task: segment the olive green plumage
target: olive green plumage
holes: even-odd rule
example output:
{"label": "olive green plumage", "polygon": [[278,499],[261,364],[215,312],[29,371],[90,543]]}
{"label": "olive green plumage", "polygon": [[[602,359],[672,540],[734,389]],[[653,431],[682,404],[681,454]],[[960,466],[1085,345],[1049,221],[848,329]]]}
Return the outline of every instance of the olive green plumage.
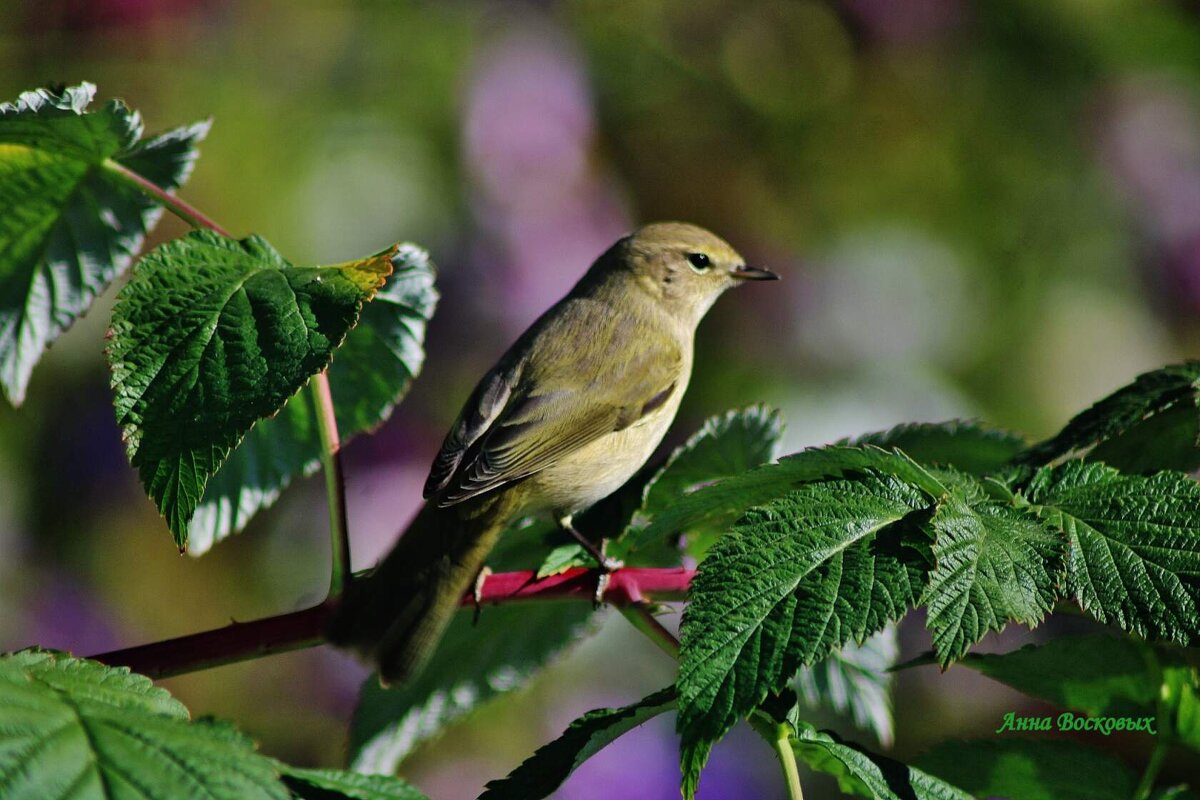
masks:
{"label": "olive green plumage", "polygon": [[416,673],[428,658],[508,521],[517,515],[549,511],[561,522],[611,493],[636,472],[656,448],[673,419],[690,378],[695,328],[720,293],[743,280],[776,278],[770,271],[750,268],[730,245],[702,228],[682,223],[659,223],[643,227],[605,251],[567,296],[540,317],[511,347],[471,393],[435,459],[424,491],[428,502],[375,573],[351,586],[327,630],[331,642],[354,649],[376,664],[382,681],[403,681]]}

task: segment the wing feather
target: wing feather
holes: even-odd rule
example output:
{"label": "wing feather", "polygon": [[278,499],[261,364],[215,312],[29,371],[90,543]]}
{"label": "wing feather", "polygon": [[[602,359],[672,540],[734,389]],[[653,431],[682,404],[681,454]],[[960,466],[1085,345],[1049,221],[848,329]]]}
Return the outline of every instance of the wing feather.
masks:
{"label": "wing feather", "polygon": [[[578,314],[550,316],[528,333],[535,340],[524,346],[519,341],[473,392],[435,460],[426,487],[426,497],[435,496],[439,506],[452,505],[531,476],[607,433],[624,429],[663,404],[677,385],[684,364],[680,346],[669,336],[643,336],[634,342],[631,331],[640,330],[637,324],[615,324],[606,305],[576,299]],[[628,353],[625,359],[614,358],[614,353]]]}

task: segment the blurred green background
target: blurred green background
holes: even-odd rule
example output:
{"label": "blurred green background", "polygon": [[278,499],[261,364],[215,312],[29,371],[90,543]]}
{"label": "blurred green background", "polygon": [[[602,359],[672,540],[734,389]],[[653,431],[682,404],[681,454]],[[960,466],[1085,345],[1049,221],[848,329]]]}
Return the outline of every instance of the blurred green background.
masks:
{"label": "blurred green background", "polygon": [[[48,82],[97,82],[101,98],[123,97],[156,131],[211,115],[216,121],[184,196],[234,232],[263,234],[294,262],[345,261],[405,239],[426,245],[438,264],[443,300],[429,332],[427,369],[387,426],[348,447],[347,466],[356,566],[371,565],[416,507],[428,465],[466,392],[511,340],[566,289],[610,242],[638,223],[672,217],[708,226],[785,280],[744,289],[720,301],[700,331],[695,377],[671,437],[677,443],[710,414],[764,400],[789,418],[788,451],[904,421],[977,417],[1039,437],[1139,372],[1195,353],[1200,333],[1200,4],[1192,0],[913,0],[617,2],[237,2],[218,0],[3,0],[0,4],[0,99]],[[321,599],[329,570],[320,479],[300,482],[244,533],[199,559],[181,558],[122,456],[101,349],[113,291],[50,350],[21,410],[0,406],[0,649],[39,643],[83,655],[300,607]],[[436,798],[472,797],[588,708],[627,703],[672,680],[672,664],[615,618],[531,688],[498,702],[413,756],[403,773]],[[362,668],[322,648],[166,681],[194,712],[234,718],[268,753],[305,764],[338,764]],[[898,678],[896,754],[903,758],[946,736],[990,738],[1005,711],[1038,709],[972,673],[919,669]],[[663,719],[609,748],[563,787],[561,798],[677,797],[676,746]],[[717,750],[701,791],[708,798],[783,796],[770,749],[741,730]],[[902,657],[929,648],[918,614],[902,625]],[[1132,735],[1093,741],[1142,762],[1149,742]],[[1032,637],[1013,629],[983,645],[1008,649]],[[847,721],[815,718],[871,745]],[[165,216],[154,242],[185,230]],[[1173,762],[1167,777],[1187,778],[1188,764]],[[837,796],[817,781],[809,796]]]}

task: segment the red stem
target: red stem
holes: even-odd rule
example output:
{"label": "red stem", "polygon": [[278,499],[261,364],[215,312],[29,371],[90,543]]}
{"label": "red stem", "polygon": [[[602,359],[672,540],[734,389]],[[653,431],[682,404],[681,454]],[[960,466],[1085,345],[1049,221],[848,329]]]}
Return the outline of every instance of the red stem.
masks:
{"label": "red stem", "polygon": [[[321,644],[323,627],[334,606],[328,602],[307,609],[134,647],[90,656],[95,660],[110,666],[125,666],[138,673],[154,678],[167,677]],[[555,599],[592,600],[595,590],[596,572],[577,567],[561,574],[538,580],[532,570],[488,575],[482,586],[481,603],[494,605],[511,602]],[[656,569],[626,568],[612,573],[605,596],[605,602],[620,607],[635,606],[648,600],[683,601],[695,571],[681,568]],[[474,604],[473,595],[467,594],[461,603],[466,606]]]}
{"label": "red stem", "polygon": [[207,228],[227,238],[234,238],[232,234],[196,208],[177,196],[116,161],[109,159],[102,164],[105,168],[118,175],[158,201],[174,214],[192,226],[198,228]]}

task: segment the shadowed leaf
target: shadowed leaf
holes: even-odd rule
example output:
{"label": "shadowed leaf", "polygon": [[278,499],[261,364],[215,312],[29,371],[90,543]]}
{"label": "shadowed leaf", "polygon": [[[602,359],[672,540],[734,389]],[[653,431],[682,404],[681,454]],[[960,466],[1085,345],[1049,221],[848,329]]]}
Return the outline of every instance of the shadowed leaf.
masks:
{"label": "shadowed leaf", "polygon": [[261,238],[233,241],[209,231],[196,231],[156,249],[141,261],[129,283],[120,292],[113,314],[109,354],[117,420],[124,433],[129,457],[182,549],[187,543],[188,525],[208,481],[257,420],[275,414],[310,377],[324,368],[358,318],[362,303],[372,298],[390,272],[393,251],[336,266],[299,268],[289,264]]}
{"label": "shadowed leaf", "polygon": [[[351,331],[328,369],[339,433],[343,443],[375,427],[388,418],[422,367],[424,329],[435,308],[437,293],[433,286],[434,270],[424,249],[405,243],[392,258],[393,272],[384,286],[364,308],[357,326]],[[210,480],[188,526],[188,549],[194,556],[203,553],[218,541],[241,530],[256,512],[270,506],[294,477],[313,473],[319,467],[320,445],[313,400],[307,392],[294,395],[279,413],[256,424]]]}
{"label": "shadowed leaf", "polygon": [[489,782],[478,800],[533,800],[550,796],[569,776],[581,764],[617,738],[656,716],[674,708],[675,689],[671,687],[657,692],[632,705],[613,709],[609,708],[593,710],[573,721],[559,738],[541,747],[505,778]]}

